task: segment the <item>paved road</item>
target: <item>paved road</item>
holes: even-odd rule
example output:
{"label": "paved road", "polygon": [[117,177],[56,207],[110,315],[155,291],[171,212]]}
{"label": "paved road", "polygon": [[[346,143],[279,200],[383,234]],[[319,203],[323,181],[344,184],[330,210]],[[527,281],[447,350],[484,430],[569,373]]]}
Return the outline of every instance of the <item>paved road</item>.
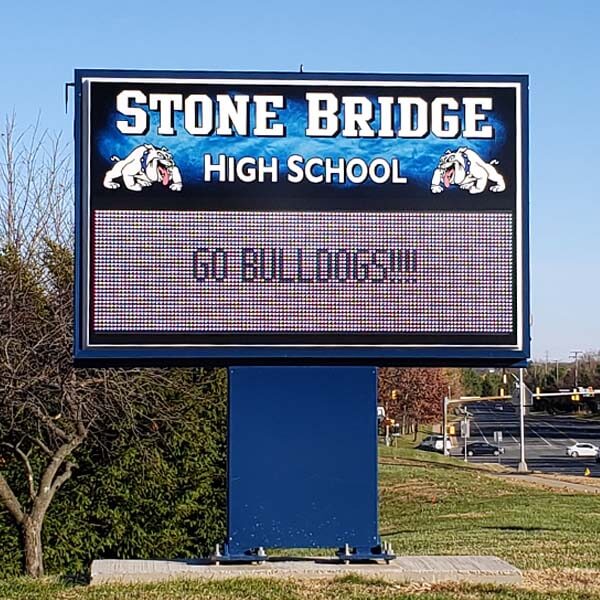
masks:
{"label": "paved road", "polygon": [[[566,454],[566,447],[576,442],[587,441],[600,446],[600,421],[581,418],[570,415],[555,416],[535,413],[525,417],[526,436],[525,441],[526,459],[529,469],[550,473],[561,473],[575,475],[583,475],[586,467],[590,469],[592,477],[600,477],[600,464],[592,457],[569,458]],[[519,437],[519,413],[508,401],[502,403],[479,403],[470,405],[469,410],[473,415],[471,426],[471,441],[487,441],[494,444],[494,431],[501,431],[503,435],[502,445],[506,453],[499,458],[502,463],[514,467],[518,466],[520,450]],[[468,457],[471,462],[497,462],[498,458],[491,456],[484,457]],[[458,455],[460,449],[454,449],[451,454]],[[462,448],[462,440],[458,441]],[[504,410],[498,410],[501,405]]]}

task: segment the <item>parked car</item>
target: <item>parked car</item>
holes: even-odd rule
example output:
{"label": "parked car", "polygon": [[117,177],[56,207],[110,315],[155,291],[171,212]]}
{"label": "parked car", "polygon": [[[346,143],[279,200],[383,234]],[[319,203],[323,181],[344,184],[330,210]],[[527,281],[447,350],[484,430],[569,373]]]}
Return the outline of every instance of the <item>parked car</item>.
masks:
{"label": "parked car", "polygon": [[[421,442],[417,448],[423,450],[432,451],[443,452],[443,435],[432,435],[424,438]],[[450,439],[446,436],[446,450],[449,451],[453,448],[452,443]]]}
{"label": "parked car", "polygon": [[504,448],[484,442],[474,442],[467,444],[467,456],[482,455],[492,455],[497,456],[504,453]]}
{"label": "parked car", "polygon": [[584,442],[582,443],[576,443],[566,448],[566,454],[571,457],[576,458],[580,456],[590,456],[594,457],[597,456],[600,449],[599,447],[590,443]]}

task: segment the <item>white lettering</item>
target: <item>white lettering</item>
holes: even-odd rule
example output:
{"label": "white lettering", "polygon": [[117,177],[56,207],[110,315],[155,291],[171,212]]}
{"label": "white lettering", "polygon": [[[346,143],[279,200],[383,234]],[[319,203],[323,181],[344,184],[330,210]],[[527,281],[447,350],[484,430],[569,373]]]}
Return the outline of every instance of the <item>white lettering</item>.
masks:
{"label": "white lettering", "polygon": [[409,138],[422,138],[428,133],[428,106],[425,100],[415,97],[401,97],[397,99],[400,106],[400,127],[397,132],[398,137]]}
{"label": "white lettering", "polygon": [[218,173],[218,182],[222,182],[226,181],[226,155],[220,153],[216,164],[212,162],[212,156],[209,154],[204,154],[204,181],[209,183],[212,179],[212,173]]}
{"label": "white lettering", "polygon": [[160,123],[156,133],[162,135],[166,135],[170,136],[175,135],[174,122],[174,110],[183,110],[183,98],[181,94],[150,94],[149,101],[149,108],[152,110],[159,110],[160,114]]}
{"label": "white lettering", "polygon": [[142,108],[129,106],[131,101],[141,104],[146,104],[147,100],[145,94],[138,90],[124,90],[116,96],[116,108],[122,115],[135,118],[132,124],[125,120],[117,120],[116,125],[119,131],[124,134],[133,135],[139,135],[147,133],[148,127],[148,113]]}
{"label": "white lettering", "polygon": [[232,98],[227,95],[217,95],[216,98],[218,104],[219,116],[218,114],[219,125],[216,131],[217,135],[231,136],[233,133],[232,124],[238,135],[244,136],[248,136],[248,110],[249,96],[245,95],[236,95]]}
{"label": "white lettering", "polygon": [[[185,102],[184,117],[184,125],[186,130],[192,135],[207,135],[211,133],[213,129],[213,105],[212,101],[207,95],[201,94],[192,94],[186,98]],[[198,107],[200,107],[200,120],[198,113]]]}
{"label": "white lettering", "polygon": [[464,125],[463,136],[467,138],[493,138],[494,134],[492,125],[483,125],[479,128],[478,123],[486,121],[487,116],[478,112],[478,108],[489,111],[493,109],[493,103],[492,98],[481,98],[472,97],[463,99],[465,114],[465,121]]}
{"label": "white lettering", "polygon": [[378,134],[379,137],[394,137],[393,122],[393,113],[394,97],[378,97],[378,102],[380,106],[380,124]]}
{"label": "white lettering", "polygon": [[265,95],[263,96],[254,96],[254,100],[256,111],[256,125],[253,131],[254,135],[260,136],[281,137],[285,135],[285,129],[282,123],[270,123],[278,118],[278,113],[270,109],[273,108],[283,108],[285,105],[284,97],[279,95]]}
{"label": "white lettering", "polygon": [[308,125],[305,131],[307,136],[316,137],[333,137],[339,132],[339,122],[337,114],[339,106],[338,98],[333,93],[306,93],[307,107],[308,114],[307,117]]}
{"label": "white lettering", "polygon": [[344,128],[341,134],[345,137],[375,137],[375,132],[370,126],[369,122],[373,119],[373,104],[365,97],[343,97],[342,102],[344,106]]}
{"label": "white lettering", "polygon": [[456,115],[445,115],[445,109],[458,110],[460,104],[453,98],[446,98],[440,97],[433,100],[431,107],[431,128],[433,134],[440,138],[457,138],[460,132],[460,118]]}

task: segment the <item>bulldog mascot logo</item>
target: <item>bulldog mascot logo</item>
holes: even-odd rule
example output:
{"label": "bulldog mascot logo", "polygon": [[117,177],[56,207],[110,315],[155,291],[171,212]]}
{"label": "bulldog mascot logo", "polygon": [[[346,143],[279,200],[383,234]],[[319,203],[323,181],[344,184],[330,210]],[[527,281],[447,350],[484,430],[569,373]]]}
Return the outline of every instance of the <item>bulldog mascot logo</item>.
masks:
{"label": "bulldog mascot logo", "polygon": [[486,163],[475,151],[462,146],[455,151],[448,150],[441,157],[432,177],[431,186],[431,193],[440,193],[452,185],[457,185],[464,190],[468,190],[470,194],[478,194],[486,191],[489,181],[493,184],[489,189],[493,192],[503,192],[506,187],[503,176],[493,167],[499,162],[495,160]]}
{"label": "bulldog mascot logo", "polygon": [[116,156],[111,156],[111,161],[116,163],[105,175],[103,183],[104,187],[110,189],[117,189],[121,185],[114,180],[121,178],[124,186],[128,189],[134,191],[139,191],[156,183],[160,183],[173,191],[182,191],[182,180],[180,170],[176,165],[171,154],[165,147],[158,148],[150,144],[145,144],[137,147],[126,157],[122,159]]}

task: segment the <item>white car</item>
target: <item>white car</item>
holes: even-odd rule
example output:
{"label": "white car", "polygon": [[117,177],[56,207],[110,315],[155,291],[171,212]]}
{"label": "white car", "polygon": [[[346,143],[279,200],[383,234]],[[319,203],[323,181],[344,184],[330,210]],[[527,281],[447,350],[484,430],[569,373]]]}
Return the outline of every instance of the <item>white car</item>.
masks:
{"label": "white car", "polygon": [[600,448],[594,444],[588,443],[575,443],[574,445],[567,447],[566,452],[567,456],[571,457],[576,458],[580,456],[589,456],[594,457],[598,455]]}
{"label": "white car", "polygon": [[[418,448],[424,450],[431,450],[439,452],[443,452],[444,443],[443,442],[443,436],[432,435],[424,438]],[[453,448],[452,443],[448,436],[446,438],[446,450],[449,451]]]}

